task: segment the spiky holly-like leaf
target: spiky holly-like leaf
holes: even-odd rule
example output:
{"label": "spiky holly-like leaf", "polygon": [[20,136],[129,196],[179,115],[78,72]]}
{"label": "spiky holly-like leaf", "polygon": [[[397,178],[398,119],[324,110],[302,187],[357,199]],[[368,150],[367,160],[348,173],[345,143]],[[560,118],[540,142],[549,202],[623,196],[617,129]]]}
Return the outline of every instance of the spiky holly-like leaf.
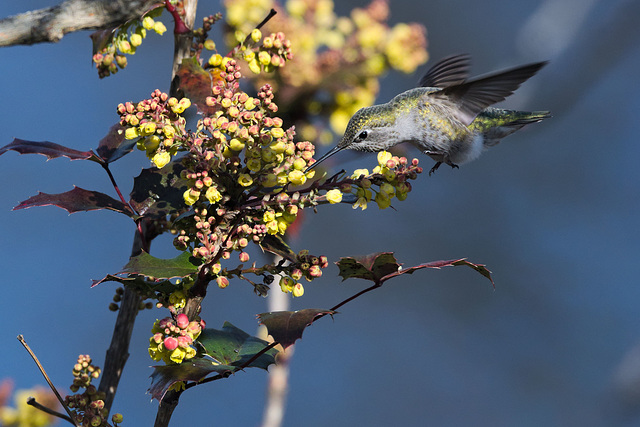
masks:
{"label": "spiky holly-like leaf", "polygon": [[266,326],[270,335],[285,348],[294,344],[296,340],[301,338],[305,328],[313,323],[317,318],[328,314],[332,316],[336,311],[324,309],[305,309],[297,311],[280,311],[264,313],[258,315],[260,322]]}
{"label": "spiky holly-like leaf", "polygon": [[161,400],[168,389],[174,384],[181,381],[200,381],[210,374],[215,373],[225,376],[247,367],[254,367],[266,369],[275,362],[275,357],[278,351],[272,348],[266,351],[254,360],[250,361],[258,354],[263,351],[269,346],[268,342],[250,335],[226,321],[221,330],[210,328],[204,329],[195,342],[199,348],[199,356],[177,365],[161,366],[156,366],[152,375],[152,384],[149,391],[155,399]]}
{"label": "spiky holly-like leaf", "polygon": [[136,274],[158,279],[184,278],[198,271],[197,260],[188,253],[184,252],[172,259],[162,259],[154,257],[144,251],[141,254],[130,259],[123,269],[122,273]]}
{"label": "spiky holly-like leaf", "polygon": [[337,263],[340,270],[339,275],[345,280],[349,278],[360,278],[376,282],[391,273],[397,272],[401,266],[394,257],[393,253],[387,252],[381,252],[364,256],[354,257],[345,257],[340,259]]}
{"label": "spiky holly-like leaf", "polygon": [[360,257],[348,257],[342,258],[336,263],[340,270],[339,274],[345,280],[348,278],[362,278],[380,284],[391,278],[404,274],[411,274],[415,271],[420,269],[427,268],[439,269],[447,266],[456,266],[465,265],[472,268],[491,281],[491,283],[495,286],[491,276],[491,272],[484,265],[472,263],[463,259],[443,260],[426,263],[407,268],[401,268],[402,264],[398,263],[393,254],[389,252],[382,252]]}
{"label": "spiky holly-like leaf", "polygon": [[[257,354],[269,346],[268,342],[250,335],[228,322],[225,322],[222,329],[218,330],[210,328],[204,329],[196,341],[202,345],[202,352],[224,365],[239,367],[243,366]],[[270,349],[246,366],[249,367],[258,367],[266,370],[270,364],[275,363],[275,357],[278,351],[274,349]]]}
{"label": "spiky holly-like leaf", "polygon": [[66,210],[70,213],[74,213],[80,211],[85,211],[107,209],[122,213],[133,218],[133,214],[127,205],[103,193],[87,190],[74,186],[74,189],[64,193],[54,194],[49,194],[40,192],[36,195],[18,204],[13,210],[17,210],[37,206],[43,206],[52,205],[57,206]]}
{"label": "spiky holly-like leaf", "polygon": [[46,156],[48,160],[60,157],[66,157],[72,160],[90,160],[100,163],[104,162],[92,151],[81,151],[73,149],[48,141],[29,141],[15,138],[11,143],[1,148],[0,149],[0,155],[1,155],[10,150],[15,151],[21,154],[40,154]]}
{"label": "spiky holly-like leaf", "polygon": [[121,158],[132,151],[136,143],[136,140],[126,140],[124,132],[126,128],[118,123],[111,127],[108,133],[101,140],[96,151],[101,158],[107,163],[113,162]]}
{"label": "spiky holly-like leaf", "polygon": [[187,188],[187,183],[179,176],[184,167],[178,162],[172,162],[160,169],[154,167],[142,170],[140,174],[135,179],[130,202],[140,215],[155,218],[162,218],[173,213],[186,210],[187,208],[184,201],[183,194]]}
{"label": "spiky holly-like leaf", "polygon": [[151,280],[142,276],[135,276],[123,277],[110,274],[99,280],[92,280],[91,288],[105,282],[113,281],[122,284],[122,285],[133,289],[144,295],[149,291],[158,292],[165,294],[168,294],[176,290],[177,287],[182,285],[177,285],[168,280]]}

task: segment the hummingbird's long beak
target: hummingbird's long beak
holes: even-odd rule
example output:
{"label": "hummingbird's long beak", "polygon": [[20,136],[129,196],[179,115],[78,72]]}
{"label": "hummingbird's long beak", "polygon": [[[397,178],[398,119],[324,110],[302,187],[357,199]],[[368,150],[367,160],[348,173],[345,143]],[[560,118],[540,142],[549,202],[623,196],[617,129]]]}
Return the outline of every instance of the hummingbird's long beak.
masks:
{"label": "hummingbird's long beak", "polygon": [[331,156],[342,150],[344,147],[335,146],[335,147],[331,149],[331,150],[321,157],[314,163],[310,166],[305,169],[304,173],[306,173]]}

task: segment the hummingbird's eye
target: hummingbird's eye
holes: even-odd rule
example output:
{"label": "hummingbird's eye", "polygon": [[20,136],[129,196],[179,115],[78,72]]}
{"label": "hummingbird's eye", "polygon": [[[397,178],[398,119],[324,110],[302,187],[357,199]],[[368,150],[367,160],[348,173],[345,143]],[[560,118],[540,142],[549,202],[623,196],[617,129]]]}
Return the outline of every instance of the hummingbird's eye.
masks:
{"label": "hummingbird's eye", "polygon": [[359,133],[357,137],[358,141],[362,141],[366,139],[368,135],[368,133],[367,131],[363,131]]}

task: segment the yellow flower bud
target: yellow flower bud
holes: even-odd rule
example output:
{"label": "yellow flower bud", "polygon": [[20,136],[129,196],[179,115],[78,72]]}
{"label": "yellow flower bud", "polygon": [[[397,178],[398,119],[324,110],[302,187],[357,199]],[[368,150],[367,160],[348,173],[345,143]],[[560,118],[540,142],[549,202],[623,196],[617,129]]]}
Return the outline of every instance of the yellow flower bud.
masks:
{"label": "yellow flower bud", "polygon": [[383,150],[378,153],[377,158],[378,163],[381,167],[385,167],[387,163],[387,161],[392,159],[391,158],[393,157],[391,153],[388,152]]}
{"label": "yellow flower bud", "polygon": [[205,196],[210,203],[213,204],[221,200],[222,199],[222,195],[221,194],[215,186],[213,186],[208,188],[205,194]]}
{"label": "yellow flower bud", "polygon": [[156,166],[159,169],[163,168],[165,165],[169,163],[171,159],[171,155],[167,152],[165,151],[161,151],[163,152],[158,152],[153,156],[152,161]]}
{"label": "yellow flower bud", "polygon": [[288,173],[288,179],[292,184],[297,185],[303,185],[306,181],[306,177],[302,171],[298,170],[294,170]]}
{"label": "yellow flower bud", "polygon": [[139,135],[137,128],[127,128],[125,131],[125,139],[134,139],[140,136]]}
{"label": "yellow flower bud", "polygon": [[159,22],[155,22],[153,29],[157,34],[162,35],[167,29],[165,25],[161,22],[157,21]]}
{"label": "yellow flower bud", "polygon": [[328,200],[330,204],[336,204],[341,202],[343,197],[342,192],[338,189],[334,189],[327,191],[326,196],[327,202]]}
{"label": "yellow flower bud", "polygon": [[249,69],[255,74],[260,74],[261,69],[258,60],[254,58],[248,62]]}
{"label": "yellow flower bud", "polygon": [[229,143],[229,148],[232,150],[236,151],[240,151],[245,148],[245,144],[236,138],[232,138]]}
{"label": "yellow flower bud", "polygon": [[296,283],[293,288],[293,289],[292,293],[294,297],[301,297],[304,293],[304,288],[302,284],[300,283]]}
{"label": "yellow flower bud", "polygon": [[258,59],[261,64],[267,66],[265,65],[269,65],[271,61],[271,56],[268,52],[264,51],[260,51],[258,55]]}
{"label": "yellow flower bud", "polygon": [[142,22],[143,26],[146,30],[150,30],[154,28],[155,20],[149,16],[146,16],[143,20]]}
{"label": "yellow flower bud", "polygon": [[222,57],[221,55],[216,53],[210,57],[208,61],[209,65],[213,66],[214,67],[219,67],[222,63]]}
{"label": "yellow flower bud", "polygon": [[262,34],[260,30],[258,29],[254,29],[251,34],[251,39],[256,43],[261,40],[262,36]]}
{"label": "yellow flower bud", "polygon": [[141,45],[142,41],[142,39],[141,35],[137,34],[132,34],[130,38],[130,42],[133,47],[136,47]]}
{"label": "yellow flower bud", "polygon": [[253,179],[250,175],[246,174],[240,174],[238,178],[238,182],[241,186],[246,187],[247,187],[253,184]]}

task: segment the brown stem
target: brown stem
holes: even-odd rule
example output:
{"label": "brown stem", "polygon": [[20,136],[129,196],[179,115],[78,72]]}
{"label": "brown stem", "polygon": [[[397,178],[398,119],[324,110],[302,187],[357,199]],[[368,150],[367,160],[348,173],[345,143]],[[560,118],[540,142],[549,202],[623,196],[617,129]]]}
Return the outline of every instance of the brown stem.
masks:
{"label": "brown stem", "polygon": [[[129,347],[132,334],[141,299],[134,290],[125,287],[113,332],[111,343],[106,353],[104,367],[98,390],[105,393],[105,408],[110,411],[124,367],[129,356]],[[133,257],[139,255],[143,250],[148,252],[151,240],[157,236],[157,231],[153,226],[153,222],[143,220],[138,222],[138,228],[135,234],[131,255]]]}
{"label": "brown stem", "polygon": [[18,335],[17,339],[18,339],[30,355],[38,367],[52,391],[53,391],[56,397],[63,407],[69,416],[73,424],[78,427],[78,425],[75,420],[71,411],[64,401],[61,396],[57,390],[54,386],[46,372],[35,354],[28,345],[24,339],[23,335]]}
{"label": "brown stem", "polygon": [[47,407],[37,402],[34,397],[29,397],[26,403],[31,406],[35,408],[51,415],[65,420],[74,425],[76,425],[71,417],[67,415],[61,413]]}

